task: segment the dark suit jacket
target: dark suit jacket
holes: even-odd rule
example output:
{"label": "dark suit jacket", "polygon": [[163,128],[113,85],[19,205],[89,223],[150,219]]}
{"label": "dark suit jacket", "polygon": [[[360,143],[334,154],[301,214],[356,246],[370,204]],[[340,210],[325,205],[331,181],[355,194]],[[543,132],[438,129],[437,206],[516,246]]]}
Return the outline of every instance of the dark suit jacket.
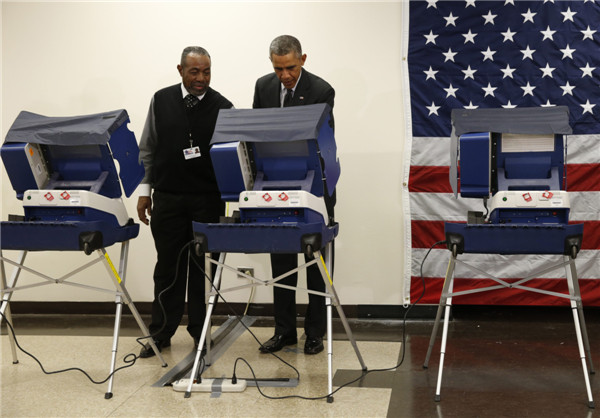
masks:
{"label": "dark suit jacket", "polygon": [[[306,105],[321,103],[328,103],[333,110],[335,92],[331,85],[321,78],[303,69],[290,106]],[[275,73],[270,73],[258,79],[255,86],[253,108],[263,108],[280,107],[280,101],[281,83]]]}

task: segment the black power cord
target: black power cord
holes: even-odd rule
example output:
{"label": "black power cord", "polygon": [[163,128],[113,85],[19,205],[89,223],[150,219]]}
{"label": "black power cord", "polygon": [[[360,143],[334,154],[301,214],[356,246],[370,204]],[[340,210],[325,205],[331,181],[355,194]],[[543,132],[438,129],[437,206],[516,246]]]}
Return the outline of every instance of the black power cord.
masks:
{"label": "black power cord", "polygon": [[[86,371],[78,367],[74,367],[53,371],[47,371],[39,359],[24,349],[18,342],[13,326],[3,313],[4,309],[2,305],[8,304],[8,300],[3,300],[0,304],[0,315],[6,323],[11,333],[16,345],[19,350],[34,360],[40,367],[43,373],[49,375],[72,371],[78,371],[85,375],[93,384],[102,384],[106,382],[119,371],[133,366],[140,357],[133,353],[126,354],[123,358],[123,361],[126,365],[117,368],[103,380],[99,381],[94,380]],[[169,285],[159,293],[158,300],[163,316],[163,322],[161,328],[156,332],[150,335],[136,338],[137,343],[144,347],[142,340],[152,338],[163,330],[166,325],[167,315],[162,300],[162,296],[174,286],[176,280],[182,254],[194,241],[191,241],[182,247],[178,255],[176,263],[174,280]]]}

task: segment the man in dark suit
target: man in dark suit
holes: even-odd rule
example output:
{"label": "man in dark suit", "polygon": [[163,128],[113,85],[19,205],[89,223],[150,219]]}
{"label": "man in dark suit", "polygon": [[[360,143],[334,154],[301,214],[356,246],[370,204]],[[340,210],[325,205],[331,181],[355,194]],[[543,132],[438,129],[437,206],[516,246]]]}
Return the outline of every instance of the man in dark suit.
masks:
{"label": "man in dark suit", "polygon": [[[303,54],[300,42],[293,36],[283,35],[274,39],[270,45],[269,56],[275,71],[258,79],[255,86],[253,108],[283,107],[327,103],[333,109],[335,92],[331,85],[321,78],[303,69],[307,55]],[[284,346],[297,344],[295,291],[274,286],[275,335],[259,349],[264,353],[280,351]],[[305,354],[316,354],[324,350],[323,339],[326,329],[326,310],[324,297],[310,294],[304,325],[306,336],[304,350]],[[277,277],[298,267],[297,254],[271,254],[272,276]],[[312,265],[307,270],[307,289],[316,291],[325,292],[325,286],[317,265]],[[333,222],[333,208],[336,196],[325,196],[330,219]],[[293,286],[297,285],[297,274],[295,273],[279,281],[279,283]],[[333,124],[333,114],[331,120]]]}

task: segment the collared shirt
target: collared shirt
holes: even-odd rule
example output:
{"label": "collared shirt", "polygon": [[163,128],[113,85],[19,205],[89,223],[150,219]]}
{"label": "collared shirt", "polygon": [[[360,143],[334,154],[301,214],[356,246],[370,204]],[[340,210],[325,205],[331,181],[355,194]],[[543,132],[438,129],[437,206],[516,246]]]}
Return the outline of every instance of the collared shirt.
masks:
{"label": "collared shirt", "polygon": [[[286,93],[287,93],[287,88],[281,82],[280,101],[280,107],[283,107],[283,105]],[[299,82],[302,75],[302,71],[301,71],[296,83],[294,87],[291,89],[293,93],[294,96],[295,94],[295,90],[298,85]]]}
{"label": "collared shirt", "polygon": [[[183,81],[181,84],[182,96],[182,98],[185,98],[188,94],[192,94],[190,93],[189,93],[183,84]],[[197,100],[202,100],[204,97],[206,93],[203,94],[199,96],[195,96],[199,99]]]}

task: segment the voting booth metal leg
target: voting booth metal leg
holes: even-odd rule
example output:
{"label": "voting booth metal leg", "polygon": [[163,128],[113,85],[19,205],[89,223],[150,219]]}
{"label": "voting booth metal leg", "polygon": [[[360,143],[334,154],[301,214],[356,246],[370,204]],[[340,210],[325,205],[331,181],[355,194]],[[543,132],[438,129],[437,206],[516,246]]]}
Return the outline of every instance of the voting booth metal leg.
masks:
{"label": "voting booth metal leg", "polygon": [[[326,298],[327,307],[328,309],[327,313],[328,351],[328,384],[329,394],[333,391],[332,381],[333,379],[332,354],[332,318],[331,307],[332,301],[336,308],[349,340],[356,354],[363,371],[368,370],[364,362],[350,328],[346,317],[341,306],[330,275],[326,264],[320,251],[316,251],[313,256],[321,262],[317,263],[328,293],[331,297]],[[328,261],[330,260],[331,242],[326,246],[327,257]],[[330,403],[333,402],[333,397],[329,396],[327,401]]]}
{"label": "voting booth metal leg", "polygon": [[[592,361],[590,348],[584,316],[575,262],[571,256],[563,256],[563,262],[534,273],[518,282],[511,284],[492,278],[502,285],[455,293],[460,294],[474,293],[506,287],[537,292],[569,299],[573,315],[578,347],[581,360],[588,399],[588,407],[595,408],[594,404],[588,372],[586,354],[589,359],[590,373],[595,373]],[[426,357],[423,367],[428,368],[430,357],[437,334],[442,313],[444,310],[444,320],[440,353],[440,360],[435,397],[435,401],[440,401],[441,384],[447,340],[449,316],[452,302],[455,266],[457,261],[455,255],[451,255],[433,328]],[[522,286],[521,283],[562,266],[565,266],[566,277],[569,291],[569,295]]]}
{"label": "voting booth metal leg", "polygon": [[434,323],[434,325],[430,339],[428,349],[423,367],[423,368],[427,369],[429,365],[429,362],[432,351],[437,335],[442,313],[444,310],[444,305],[443,300],[445,293],[447,296],[449,288],[453,275],[456,259],[454,256],[450,258],[442,291]]}
{"label": "voting booth metal leg", "polygon": [[[347,319],[340,305],[339,300],[328,271],[330,271],[330,259],[331,243],[329,243],[325,249],[326,253],[327,263],[325,261],[320,251],[314,251],[314,260],[287,273],[287,275],[307,266],[316,263],[326,286],[326,291],[325,296],[327,311],[327,345],[328,367],[328,393],[333,393],[333,369],[332,360],[333,356],[332,343],[333,338],[332,327],[332,304],[336,307],[341,321],[343,325],[349,340],[352,345],[363,370],[367,370],[366,366],[361,355],[348,323]],[[205,321],[203,327],[189,381],[184,397],[187,398],[191,397],[193,386],[196,380],[202,357],[202,348],[209,334],[212,313],[214,309],[218,295],[216,291],[212,290],[209,298]],[[219,289],[222,277],[223,267],[232,268],[225,266],[226,253],[221,252],[218,262],[214,262],[217,266],[215,277],[213,281],[213,287]],[[260,281],[260,284],[275,285],[276,280],[286,276],[284,275],[277,279],[273,279],[267,282]],[[226,290],[235,290],[251,286],[258,286],[256,282],[250,285],[228,289]],[[329,396],[327,400],[329,403],[333,402],[333,397]],[[211,257],[207,253],[206,257]]]}
{"label": "voting booth metal leg", "polygon": [[578,280],[575,262],[574,259],[568,256],[564,256],[565,262],[569,264],[569,268],[566,269],[566,274],[571,300],[572,309],[575,306],[578,312],[578,317],[585,349],[589,363],[590,374],[594,374],[595,370],[593,365],[586,324],[584,316],[583,307]]}
{"label": "voting booth metal leg", "polygon": [[438,403],[441,399],[441,386],[446,347],[447,341],[449,320],[452,302],[452,296],[454,277],[454,270],[456,257],[453,255],[447,271],[440,301],[440,307],[444,306],[444,320],[442,334],[442,338],[440,350],[440,358],[435,396],[434,400]]}
{"label": "voting booth metal leg", "polygon": [[[116,309],[115,314],[115,319],[113,333],[112,356],[110,370],[110,378],[108,384],[108,388],[105,394],[105,399],[110,399],[113,395],[112,390],[117,354],[122,312],[122,307],[123,303],[121,295],[117,294],[115,298]],[[125,278],[128,256],[129,242],[122,242],[118,274],[121,277],[122,283],[125,283]]]}
{"label": "voting booth metal leg", "polygon": [[[126,305],[127,304],[141,331],[144,336],[150,335],[150,333],[134,304],[125,286],[125,277],[128,255],[129,241],[122,242],[119,266],[118,272],[104,248],[96,250],[99,256],[102,260],[117,290],[115,322],[113,336],[112,354],[109,384],[107,392],[105,394],[105,399],[112,399],[112,390],[117,351],[123,301]],[[149,337],[149,343],[164,368],[168,365],[164,360],[153,339]]]}
{"label": "voting booth metal leg", "polygon": [[[144,336],[149,335],[149,331],[136,308],[125,286],[125,277],[128,255],[129,241],[121,242],[119,269],[116,269],[108,254],[104,248],[96,250],[98,257],[80,267],[75,269],[58,279],[52,278],[28,267],[24,266],[27,250],[20,251],[17,261],[5,258],[0,249],[0,271],[2,276],[0,283],[2,294],[2,305],[1,310],[8,320],[12,322],[9,305],[12,294],[17,289],[16,285],[21,271],[24,270],[44,279],[46,281],[20,287],[19,290],[51,284],[70,284],[74,286],[105,292],[109,290],[82,284],[70,283],[66,280],[100,261],[104,264],[114,284],[116,291],[116,309],[113,336],[111,366],[108,390],[105,395],[105,399],[111,399],[118,344],[119,332],[122,314],[122,304],[124,303],[128,305]],[[7,284],[4,265],[5,261],[15,267],[8,283]],[[168,366],[151,338],[150,344],[164,367]],[[10,333],[13,352],[13,363],[17,363],[14,337]]]}
{"label": "voting booth metal leg", "polygon": [[[187,389],[184,395],[185,398],[190,398],[192,392],[194,382],[195,384],[202,356],[202,349],[209,333],[212,313],[218,297],[217,292],[212,288],[210,295],[204,323],[198,346]],[[213,287],[219,290],[223,269],[222,265],[225,263],[226,253],[221,252],[219,256],[218,266],[213,281]],[[204,257],[210,257],[209,252]],[[211,344],[207,343],[207,347]]]}
{"label": "voting booth metal leg", "polygon": [[588,406],[595,409],[590,383],[587,366],[586,355],[586,349],[587,351],[590,363],[590,368],[593,373],[593,366],[591,362],[591,356],[583,312],[579,287],[575,264],[574,260],[569,256],[564,256],[566,262],[570,265],[566,270],[566,274],[570,297],[570,302],[573,315],[577,341],[581,360],[584,377],[588,399]]}
{"label": "voting booth metal leg", "polygon": [[[2,250],[0,248],[0,290],[2,291],[2,295],[0,311],[11,325],[13,325],[12,316],[10,308],[10,299],[12,295],[12,292],[4,293],[5,289],[9,288],[13,288],[21,271],[21,268],[15,268],[9,283],[6,280],[6,273],[4,261],[2,254]],[[8,331],[11,348],[11,352],[13,360],[13,364],[17,364],[18,362],[15,337],[12,332]],[[21,251],[19,255],[19,264],[23,263],[26,257],[27,251]],[[2,320],[0,317],[0,324]]]}

